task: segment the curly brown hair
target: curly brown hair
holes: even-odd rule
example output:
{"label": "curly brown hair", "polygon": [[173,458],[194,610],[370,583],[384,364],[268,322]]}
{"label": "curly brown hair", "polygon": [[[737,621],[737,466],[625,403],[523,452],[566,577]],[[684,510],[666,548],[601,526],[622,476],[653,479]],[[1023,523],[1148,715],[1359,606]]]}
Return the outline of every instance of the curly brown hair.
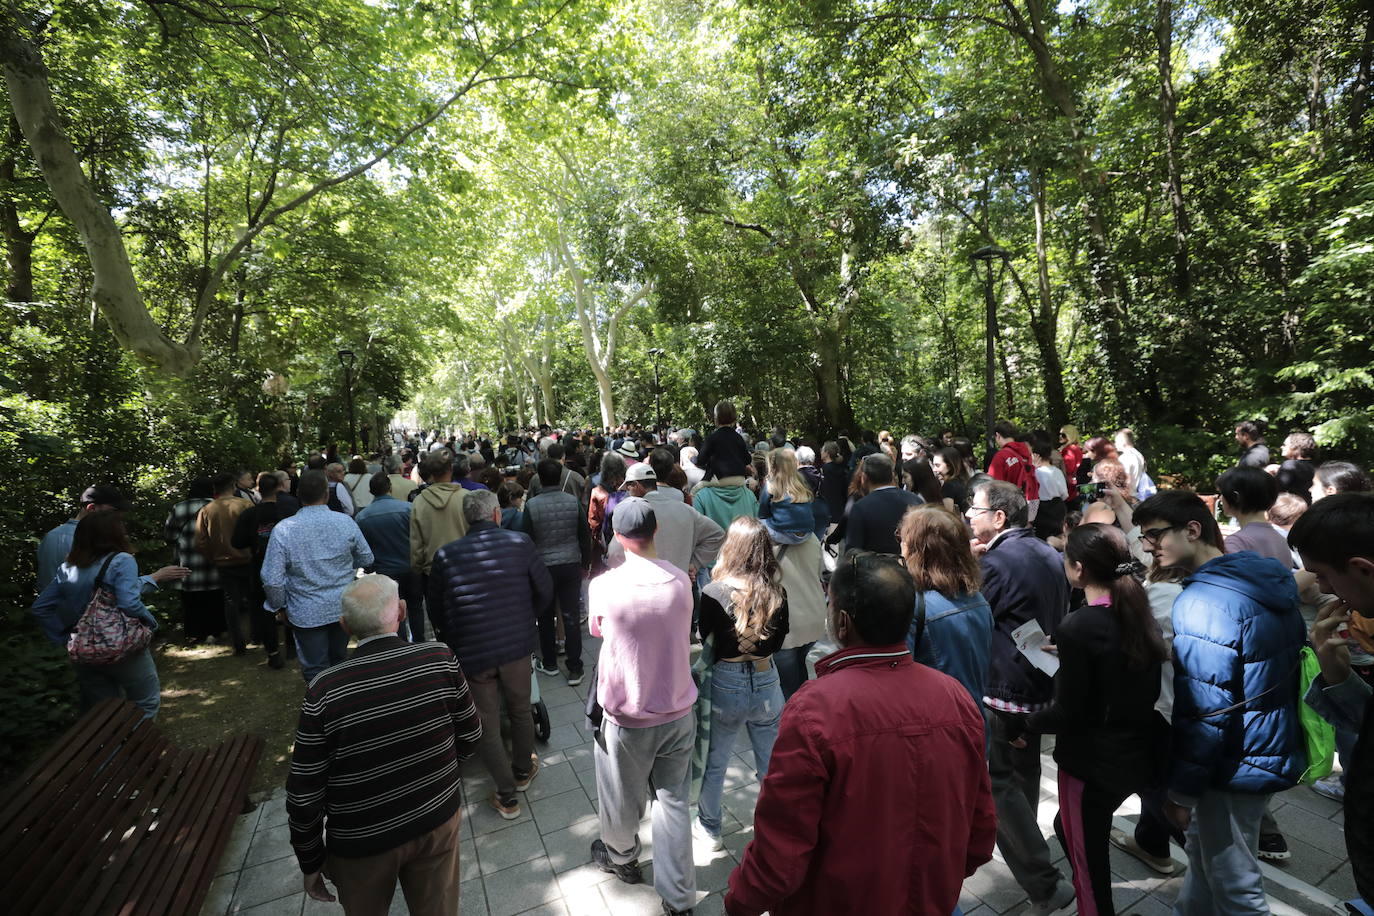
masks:
{"label": "curly brown hair", "polygon": [[898,533],[905,561],[919,591],[933,590],[950,597],[977,592],[980,584],[980,570],[970,546],[970,534],[963,520],[940,505],[928,503],[910,508],[902,519]]}

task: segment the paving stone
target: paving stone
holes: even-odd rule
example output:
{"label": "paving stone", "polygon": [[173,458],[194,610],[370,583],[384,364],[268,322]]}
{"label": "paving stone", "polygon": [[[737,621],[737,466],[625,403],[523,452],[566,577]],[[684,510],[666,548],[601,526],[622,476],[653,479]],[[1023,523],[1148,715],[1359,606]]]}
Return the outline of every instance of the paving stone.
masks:
{"label": "paving stone", "polygon": [[244,860],[244,867],[250,867],[278,859],[294,855],[290,842],[289,828],[284,824],[276,827],[258,830],[247,850]]}
{"label": "paving stone", "polygon": [[232,829],[230,837],[217,867],[216,876],[238,872],[244,867],[245,859],[253,839],[259,811],[255,811],[239,818]]}
{"label": "paving stone", "polygon": [[[545,851],[536,825],[531,821],[513,826],[509,829],[478,835],[474,841],[482,875],[487,876],[515,865],[545,858]],[[535,903],[542,902],[544,898],[539,898]]]}
{"label": "paving stone", "polygon": [[1325,880],[1343,861],[1291,834],[1285,832],[1292,858],[1279,863],[1267,863],[1276,869],[1314,886]]}
{"label": "paving stone", "polygon": [[701,848],[694,844],[694,860],[698,891],[711,892],[724,891],[728,886],[728,880],[738,863],[728,850],[713,851]]}
{"label": "paving stone", "polygon": [[486,893],[482,881],[478,879],[460,883],[460,912],[466,916],[488,916]]}
{"label": "paving stone", "polygon": [[562,751],[563,755],[577,773],[580,774],[594,771],[594,751],[591,743],[566,748]]}
{"label": "paving stone", "polygon": [[646,869],[643,883],[636,885],[628,885],[618,880],[604,882],[597,886],[602,896],[608,911],[616,916],[662,916],[661,901],[653,886],[651,869]]}
{"label": "paving stone", "polygon": [[1317,885],[1319,889],[1341,900],[1353,899],[1359,895],[1357,890],[1350,865],[1346,861],[1338,867],[1325,879]]}
{"label": "paving stone", "polygon": [[232,916],[301,916],[305,900],[307,895],[303,892],[280,898],[251,907],[240,909],[231,909]]}
{"label": "paving stone", "polygon": [[250,907],[293,894],[303,892],[302,874],[295,857],[279,859],[245,869],[240,875],[232,905],[243,908]]}
{"label": "paving stone", "polygon": [[236,870],[227,874],[222,874],[214,878],[211,884],[205,900],[200,911],[200,916],[224,916],[230,906],[240,874]]}
{"label": "paving stone", "polygon": [[964,882],[964,889],[974,895],[985,905],[1002,914],[1015,907],[1022,906],[1029,902],[1026,894],[1015,881],[1006,865],[1002,862],[994,859],[983,866]]}
{"label": "paving stone", "polygon": [[483,879],[487,897],[487,906],[490,916],[514,916],[539,905],[561,899],[558,883],[546,860],[541,858],[491,874],[486,874]]}
{"label": "paving stone", "polygon": [[578,787],[571,791],[530,802],[530,807],[540,833],[547,833],[562,829],[581,820],[598,821],[596,809],[582,788]]}
{"label": "paving stone", "polygon": [[490,806],[489,795],[472,801],[469,805],[464,817],[470,824],[473,838],[477,838],[524,823],[532,823],[532,818],[527,804],[521,803],[518,817],[507,821]]}
{"label": "paving stone", "polygon": [[579,725],[585,721],[585,704],[575,699],[573,701],[556,707],[549,708],[549,719],[552,726],[567,724]]}
{"label": "paving stone", "polygon": [[460,840],[459,852],[460,872],[460,882],[480,878],[480,867],[475,845],[471,839]]}
{"label": "paving stone", "polygon": [[544,904],[523,912],[519,916],[568,916],[568,908],[562,900]]}
{"label": "paving stone", "polygon": [[1333,800],[1320,795],[1313,791],[1310,787],[1301,786],[1290,790],[1277,797],[1282,797],[1286,804],[1302,809],[1329,820],[1333,816],[1342,811],[1342,803]]}
{"label": "paving stone", "polygon": [[256,826],[258,830],[269,828],[287,823],[288,818],[285,805],[286,801],[285,789],[279,789],[274,791],[272,796],[260,806],[260,815]]}
{"label": "paving stone", "polygon": [[560,763],[562,764],[542,766],[527,790],[522,796],[525,800],[535,800],[558,795],[581,788],[581,782],[570,763]]}
{"label": "paving stone", "polygon": [[543,844],[554,873],[562,873],[586,864],[591,861],[590,846],[593,841],[599,838],[599,820],[594,819],[577,822],[566,828],[554,831],[543,836]]}
{"label": "paving stone", "polygon": [[565,724],[553,726],[550,736],[546,746],[553,750],[564,750],[568,748],[588,743],[591,734],[583,730],[580,725]]}

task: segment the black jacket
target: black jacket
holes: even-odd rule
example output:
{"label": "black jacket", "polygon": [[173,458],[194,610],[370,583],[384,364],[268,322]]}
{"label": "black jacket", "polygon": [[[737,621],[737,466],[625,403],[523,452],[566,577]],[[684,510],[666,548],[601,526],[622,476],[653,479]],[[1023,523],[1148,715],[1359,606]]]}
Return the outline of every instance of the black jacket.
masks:
{"label": "black jacket", "polygon": [[473,524],[463,537],[444,546],[435,555],[428,580],[427,609],[439,638],[451,647],[465,673],[481,673],[531,654],[537,642],[536,617],[554,599],[552,580],[532,540],[523,533],[502,529],[487,520]]}
{"label": "black jacket", "polygon": [[1065,616],[1054,633],[1061,666],[1055,678],[1053,703],[1028,717],[1026,725],[1032,732],[1057,734],[1054,759],[1066,772],[1085,782],[1132,794],[1156,784],[1160,758],[1155,752],[1156,740],[1162,738],[1164,721],[1154,710],[1161,684],[1161,662],[1155,662],[1143,670],[1132,670],[1122,649],[1122,632],[1115,608],[1088,604]]}
{"label": "black jacket", "polygon": [[987,690],[990,696],[1024,705],[1048,704],[1053,692],[1051,678],[1031,664],[1017,649],[1011,635],[1016,628],[1035,618],[1047,636],[1054,636],[1059,623],[1067,611],[1069,589],[1060,554],[1052,547],[1037,538],[1029,527],[1007,530],[980,559],[983,582],[980,590],[992,609],[995,627],[993,635]]}
{"label": "black jacket", "polygon": [[895,487],[885,487],[874,491],[856,501],[850,509],[845,532],[845,549],[860,549],[889,554],[900,554],[897,531],[903,516],[911,507],[922,504],[924,500],[917,494]]}
{"label": "black jacket", "polygon": [[822,468],[822,479],[820,492],[829,509],[831,519],[838,522],[843,518],[847,504],[850,475],[846,465],[841,461],[826,462]]}

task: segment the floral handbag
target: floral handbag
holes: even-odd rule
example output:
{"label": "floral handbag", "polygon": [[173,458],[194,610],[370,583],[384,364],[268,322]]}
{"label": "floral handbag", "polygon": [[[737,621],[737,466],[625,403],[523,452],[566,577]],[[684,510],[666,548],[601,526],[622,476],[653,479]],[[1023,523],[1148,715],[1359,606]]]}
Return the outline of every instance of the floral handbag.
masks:
{"label": "floral handbag", "polygon": [[95,666],[113,664],[146,647],[151,640],[152,630],[143,622],[124,613],[119,609],[114,591],[104,585],[104,577],[111,561],[118,554],[111,554],[104,562],[96,578],[91,599],[68,640],[68,656],[73,663]]}

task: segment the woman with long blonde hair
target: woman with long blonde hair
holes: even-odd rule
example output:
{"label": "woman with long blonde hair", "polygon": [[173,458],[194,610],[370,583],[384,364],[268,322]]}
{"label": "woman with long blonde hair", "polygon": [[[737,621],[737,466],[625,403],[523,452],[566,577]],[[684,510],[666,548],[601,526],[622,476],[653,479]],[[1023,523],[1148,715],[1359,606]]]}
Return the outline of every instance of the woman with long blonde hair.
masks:
{"label": "woman with long blonde hair", "polygon": [[789,448],[773,449],[768,455],[768,472],[759,494],[759,519],[774,519],[773,527],[786,531],[794,531],[800,541],[808,531],[823,539],[830,522],[829,508],[825,501],[817,498],[816,493],[801,473],[796,453]]}
{"label": "woman with long blonde hair", "polygon": [[781,647],[789,628],[787,599],[770,535],[757,519],[744,515],[732,521],[709,584],[702,590],[699,627],[703,642],[709,641],[716,660],[711,669],[711,704],[709,748],[693,830],[698,837],[720,849],[722,793],[725,773],[739,730],[747,726],[759,782],[765,777],[784,702],[777,669],[771,656]]}

